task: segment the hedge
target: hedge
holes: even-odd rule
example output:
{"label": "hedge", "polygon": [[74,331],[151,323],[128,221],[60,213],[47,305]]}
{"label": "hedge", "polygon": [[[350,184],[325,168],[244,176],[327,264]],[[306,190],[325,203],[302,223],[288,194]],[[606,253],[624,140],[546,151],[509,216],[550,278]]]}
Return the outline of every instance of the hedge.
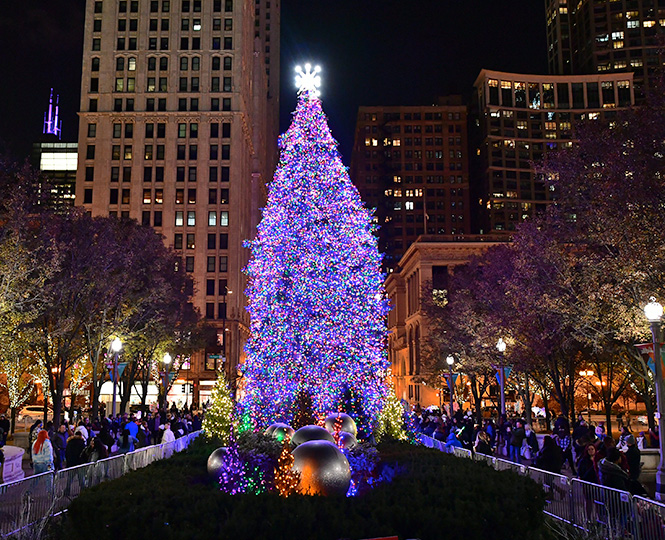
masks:
{"label": "hedge", "polygon": [[407,538],[459,540],[486,539],[541,539],[548,536],[543,518],[544,494],[536,482],[507,471],[495,471],[483,463],[458,458],[429,449],[400,443],[383,444],[378,447],[383,463],[398,467],[398,473],[391,483],[380,485],[365,496],[332,498],[298,495],[282,499],[274,493],[226,495],[206,476],[206,459],[215,446],[200,439],[185,452],[85,491],[72,503],[66,516],[52,532],[55,539],[70,540],[115,540],[119,538],[162,540],[180,539],[289,540],[321,540],[358,539],[392,535]]}

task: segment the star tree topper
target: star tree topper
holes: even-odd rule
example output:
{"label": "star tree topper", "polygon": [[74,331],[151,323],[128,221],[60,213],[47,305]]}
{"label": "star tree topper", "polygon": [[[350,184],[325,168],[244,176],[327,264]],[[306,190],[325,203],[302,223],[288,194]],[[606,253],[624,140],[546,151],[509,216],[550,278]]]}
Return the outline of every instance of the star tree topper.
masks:
{"label": "star tree topper", "polygon": [[320,66],[315,66],[313,72],[311,64],[306,63],[304,72],[301,66],[296,66],[295,70],[296,72],[296,76],[295,80],[299,95],[306,92],[313,97],[320,97],[321,94],[319,88],[321,85],[321,78],[319,74],[321,70]]}

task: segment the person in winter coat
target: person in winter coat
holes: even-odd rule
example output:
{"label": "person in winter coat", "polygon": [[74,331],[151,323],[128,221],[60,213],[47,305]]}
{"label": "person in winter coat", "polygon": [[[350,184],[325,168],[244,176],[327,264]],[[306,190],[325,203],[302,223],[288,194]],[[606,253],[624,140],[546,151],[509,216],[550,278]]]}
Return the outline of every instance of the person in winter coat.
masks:
{"label": "person in winter coat", "polygon": [[530,424],[525,425],[525,440],[529,447],[530,451],[532,457],[536,456],[539,450],[539,445],[537,437]]}
{"label": "person in winter coat", "polygon": [[599,462],[599,477],[602,485],[608,487],[625,491],[629,491],[629,478],[627,473],[621,468],[619,464],[621,460],[621,452],[613,446],[607,450],[607,456]]}
{"label": "person in winter coat", "polygon": [[101,441],[98,437],[92,437],[88,446],[83,450],[82,457],[83,462],[87,463],[91,463],[108,457],[108,451],[106,447]]}
{"label": "person in winter coat", "polygon": [[599,482],[594,463],[594,458],[596,451],[595,445],[590,444],[583,448],[582,454],[577,462],[578,478],[586,482],[597,483]]}
{"label": "person in winter coat", "polygon": [[168,421],[164,426],[164,430],[161,441],[163,443],[167,443],[174,442],[175,440],[175,436],[173,432],[170,427],[170,423]]}
{"label": "person in winter coat", "polygon": [[[457,447],[461,448],[463,446],[460,440],[458,439],[456,431],[452,426],[450,432],[446,440],[445,446],[447,451],[452,452],[452,448]],[[460,432],[461,434],[461,429]]]}
{"label": "person in winter coat", "polygon": [[65,451],[66,463],[67,467],[73,467],[84,463],[82,456],[83,452],[86,448],[86,444],[80,431],[77,430],[72,437],[68,439]]}
{"label": "person in winter coat", "polygon": [[521,463],[521,453],[520,455],[522,444],[526,437],[525,431],[523,427],[522,422],[517,420],[514,428],[510,434],[509,445],[509,459],[515,463]]}
{"label": "person in winter coat", "polygon": [[122,435],[118,440],[118,453],[125,454],[134,451],[135,445],[139,442],[135,437],[131,435],[129,429],[125,428],[123,431]]}
{"label": "person in winter coat", "polygon": [[535,461],[535,467],[544,470],[558,474],[560,474],[563,461],[563,458],[561,450],[557,445],[551,436],[545,436],[543,442],[543,446],[536,456]]}
{"label": "person in winter coat", "polygon": [[52,443],[54,447],[55,457],[55,464],[57,469],[63,469],[65,466],[65,452],[67,443],[67,439],[66,426],[63,424],[61,424],[55,434],[53,438]]}
{"label": "person in winter coat", "polygon": [[629,479],[632,481],[638,481],[641,470],[641,453],[636,444],[634,436],[630,435],[623,440],[627,448],[625,455],[628,465],[628,469]]}
{"label": "person in winter coat", "polygon": [[42,430],[37,434],[37,439],[32,448],[32,458],[35,474],[38,474],[54,470],[54,463],[53,448],[47,432],[46,430]]}
{"label": "person in winter coat", "polygon": [[490,439],[488,434],[482,430],[478,432],[474,448],[475,452],[478,453],[491,456],[493,452],[489,443]]}

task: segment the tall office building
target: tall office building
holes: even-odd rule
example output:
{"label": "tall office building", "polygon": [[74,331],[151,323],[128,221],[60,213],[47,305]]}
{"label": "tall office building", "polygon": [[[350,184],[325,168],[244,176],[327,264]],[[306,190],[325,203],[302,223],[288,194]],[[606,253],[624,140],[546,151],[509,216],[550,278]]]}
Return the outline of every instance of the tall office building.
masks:
{"label": "tall office building", "polygon": [[351,176],[367,206],[376,209],[376,221],[379,226],[379,250],[385,254],[383,270],[392,271],[409,246],[421,235],[435,235],[451,239],[456,235],[462,235],[470,232],[469,205],[469,178],[467,148],[467,108],[462,103],[460,97],[441,98],[439,106],[406,106],[360,107],[358,112],[351,165]]}
{"label": "tall office building", "polygon": [[638,101],[642,99],[645,91],[654,83],[653,77],[656,68],[663,64],[662,49],[663,28],[665,24],[665,0],[546,0],[547,31],[550,74],[586,74],[610,72],[632,72]]}
{"label": "tall office building", "polygon": [[595,120],[608,123],[613,122],[619,109],[634,105],[633,73],[573,76],[529,75],[482,70],[474,85],[473,118],[471,135],[473,160],[472,171],[474,179],[472,198],[474,202],[472,218],[483,233],[508,234],[523,220],[544,209],[552,194],[543,180],[534,169],[533,164],[541,162],[548,152],[571,146],[575,142],[573,126],[582,120]]}
{"label": "tall office building", "polygon": [[93,214],[133,218],[163,234],[165,243],[181,253],[185,268],[194,278],[193,302],[204,317],[218,327],[218,345],[192,358],[190,378],[194,384],[194,401],[207,400],[217,364],[225,357],[227,375],[233,380],[243,356],[243,344],[249,330],[244,295],[246,279],[242,271],[250,255],[242,242],[254,237],[267,181],[271,177],[275,162],[278,119],[279,57],[279,0],[88,0],[86,5],[76,202]]}

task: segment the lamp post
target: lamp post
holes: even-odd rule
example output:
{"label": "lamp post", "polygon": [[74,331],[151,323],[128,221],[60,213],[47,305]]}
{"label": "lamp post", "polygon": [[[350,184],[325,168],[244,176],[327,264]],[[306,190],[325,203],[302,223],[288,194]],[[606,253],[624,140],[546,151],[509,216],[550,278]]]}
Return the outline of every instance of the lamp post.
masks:
{"label": "lamp post", "polygon": [[650,323],[652,335],[655,370],[655,380],[657,411],[656,416],[658,421],[660,457],[656,475],[656,500],[665,500],[665,438],[662,436],[665,431],[665,423],[663,417],[665,410],[663,402],[663,373],[660,349],[661,320],[663,315],[663,306],[657,302],[654,297],[651,297],[649,303],[645,306],[644,311],[646,317]]}
{"label": "lamp post", "polygon": [[449,371],[449,379],[450,401],[450,416],[452,419],[453,413],[453,407],[454,385],[452,367],[455,361],[453,356],[449,355],[446,359],[448,365]]}
{"label": "lamp post", "polygon": [[168,381],[168,370],[171,363],[172,359],[171,355],[167,352],[166,352],[163,357],[164,370],[163,371],[163,386],[164,390],[163,401],[163,410],[165,413],[167,409],[166,404],[167,406]]}
{"label": "lamp post", "polygon": [[589,424],[591,421],[590,401],[591,397],[591,385],[588,377],[592,377],[595,373],[591,370],[583,370],[578,373],[586,380],[587,386],[587,404],[588,418]]}
{"label": "lamp post", "polygon": [[112,405],[112,417],[115,418],[116,414],[116,394],[117,390],[118,368],[118,359],[119,353],[122,348],[122,341],[117,337],[111,342],[111,348],[114,353],[113,372],[113,382]]}
{"label": "lamp post", "polygon": [[506,346],[506,344],[502,338],[499,338],[497,342],[496,347],[499,352],[501,356],[501,360],[499,368],[500,399],[500,407],[502,416],[506,414],[505,395],[505,380],[504,361]]}

